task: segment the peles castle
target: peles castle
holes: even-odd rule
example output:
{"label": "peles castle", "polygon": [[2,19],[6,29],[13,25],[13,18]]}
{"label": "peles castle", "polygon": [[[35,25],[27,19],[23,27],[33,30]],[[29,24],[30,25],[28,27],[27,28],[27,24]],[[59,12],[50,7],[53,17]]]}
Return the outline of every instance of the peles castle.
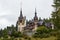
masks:
{"label": "peles castle", "polygon": [[48,28],[54,29],[54,25],[50,22],[47,22],[47,23],[43,20],[39,18],[38,20],[38,18],[36,10],[36,7],[35,9],[35,13],[33,14],[35,14],[32,20],[26,21],[26,17],[23,16],[22,11],[22,7],[20,11],[20,16],[19,16],[17,21],[16,26],[18,32],[22,32],[23,33],[24,32],[33,31],[33,32],[37,30],[38,26],[44,25],[45,26]]}
{"label": "peles castle", "polygon": [[37,29],[38,25],[38,20],[39,22],[38,18],[37,13],[35,8],[35,15],[33,19],[33,20],[26,21],[26,17],[24,17],[22,13],[22,9],[21,8],[20,15],[18,18],[18,20],[16,24],[17,28],[17,31],[21,32],[28,31],[35,31]]}

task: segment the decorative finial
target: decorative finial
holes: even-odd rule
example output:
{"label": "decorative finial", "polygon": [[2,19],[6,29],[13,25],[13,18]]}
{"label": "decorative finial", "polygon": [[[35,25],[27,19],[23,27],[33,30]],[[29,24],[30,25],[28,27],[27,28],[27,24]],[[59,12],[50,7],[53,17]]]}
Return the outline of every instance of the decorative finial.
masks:
{"label": "decorative finial", "polygon": [[35,9],[35,16],[37,16],[36,7]]}
{"label": "decorative finial", "polygon": [[35,13],[34,20],[38,20],[36,9],[35,7]]}
{"label": "decorative finial", "polygon": [[20,8],[22,11],[22,0],[20,4]]}
{"label": "decorative finial", "polygon": [[20,18],[23,18],[22,9],[22,2],[21,0],[20,7]]}

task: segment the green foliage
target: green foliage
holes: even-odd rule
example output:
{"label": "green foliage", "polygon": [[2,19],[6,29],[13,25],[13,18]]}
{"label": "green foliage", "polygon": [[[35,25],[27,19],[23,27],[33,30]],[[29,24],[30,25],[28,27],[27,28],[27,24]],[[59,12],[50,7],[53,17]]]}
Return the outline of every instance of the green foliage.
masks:
{"label": "green foliage", "polygon": [[57,39],[55,40],[60,40],[60,30],[58,31],[57,32],[57,37],[56,35]]}
{"label": "green foliage", "polygon": [[58,8],[60,7],[60,0],[54,0],[54,5],[52,5],[53,7]]}
{"label": "green foliage", "polygon": [[49,33],[50,32],[48,28],[44,26],[41,26],[37,28],[37,32],[41,33],[39,34],[45,33]]}
{"label": "green foliage", "polygon": [[5,37],[7,37],[8,33],[7,29],[4,29],[2,32],[2,36]]}
{"label": "green foliage", "polygon": [[23,36],[21,32],[13,31],[11,35],[13,37],[22,37]]}
{"label": "green foliage", "polygon": [[46,27],[44,26],[40,26],[39,28],[38,26],[36,33],[32,36],[34,37],[45,38],[50,36],[49,32],[50,34],[50,30]]}
{"label": "green foliage", "polygon": [[56,28],[60,29],[60,0],[54,0],[54,4],[53,7],[55,8],[55,12],[52,13],[52,21],[54,24]]}

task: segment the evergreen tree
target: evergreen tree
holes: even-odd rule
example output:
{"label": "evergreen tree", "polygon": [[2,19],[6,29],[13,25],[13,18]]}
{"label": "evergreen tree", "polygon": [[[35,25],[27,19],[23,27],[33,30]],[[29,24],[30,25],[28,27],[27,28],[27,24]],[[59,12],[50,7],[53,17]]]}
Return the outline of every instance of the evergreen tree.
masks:
{"label": "evergreen tree", "polygon": [[54,5],[52,5],[55,9],[55,10],[52,14],[52,20],[55,26],[55,27],[60,29],[60,15],[59,17],[60,13],[60,0],[54,0]]}

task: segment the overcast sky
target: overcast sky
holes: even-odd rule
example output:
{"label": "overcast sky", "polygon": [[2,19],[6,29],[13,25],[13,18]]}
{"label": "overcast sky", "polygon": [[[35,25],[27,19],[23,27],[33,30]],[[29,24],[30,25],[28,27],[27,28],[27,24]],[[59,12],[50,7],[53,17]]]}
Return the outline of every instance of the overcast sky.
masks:
{"label": "overcast sky", "polygon": [[0,29],[3,28],[4,28],[9,25],[14,24],[15,25],[18,18],[20,14],[21,2],[22,1],[22,7],[23,15],[26,16],[27,19],[32,19],[34,16],[34,12],[36,7],[38,17],[44,18],[48,18],[51,17],[51,14],[53,10],[53,7],[51,5],[53,4],[53,0],[4,0],[0,0]]}

